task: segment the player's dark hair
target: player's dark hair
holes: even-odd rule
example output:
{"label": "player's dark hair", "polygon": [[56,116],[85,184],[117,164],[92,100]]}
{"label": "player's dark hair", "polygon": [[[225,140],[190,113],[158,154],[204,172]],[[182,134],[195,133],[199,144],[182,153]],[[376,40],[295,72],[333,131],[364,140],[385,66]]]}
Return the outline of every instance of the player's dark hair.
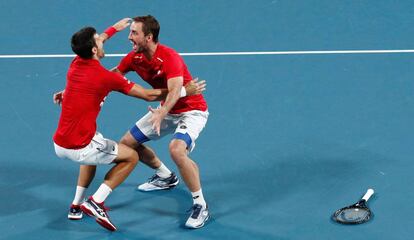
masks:
{"label": "player's dark hair", "polygon": [[133,19],[134,22],[141,22],[143,25],[143,29],[142,29],[145,35],[146,36],[151,33],[153,36],[153,40],[156,44],[158,41],[158,37],[160,29],[160,26],[158,21],[153,16],[149,15],[145,16],[138,16],[134,18]]}
{"label": "player's dark hair", "polygon": [[71,47],[74,53],[78,55],[80,57],[86,59],[91,59],[93,55],[92,48],[97,46],[95,40],[94,36],[96,33],[96,29],[92,27],[85,27],[78,31],[78,32],[74,33],[71,39]]}

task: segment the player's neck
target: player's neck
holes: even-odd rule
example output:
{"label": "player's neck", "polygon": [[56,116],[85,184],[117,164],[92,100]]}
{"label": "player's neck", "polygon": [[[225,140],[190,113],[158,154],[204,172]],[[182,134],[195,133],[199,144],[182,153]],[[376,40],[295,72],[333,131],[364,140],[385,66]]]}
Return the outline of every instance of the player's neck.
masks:
{"label": "player's neck", "polygon": [[150,44],[148,47],[147,51],[144,52],[144,54],[148,60],[151,60],[155,53],[158,45],[158,43],[152,43],[154,44]]}
{"label": "player's neck", "polygon": [[97,60],[99,63],[100,59],[97,55],[98,54],[94,54],[92,57],[92,59]]}

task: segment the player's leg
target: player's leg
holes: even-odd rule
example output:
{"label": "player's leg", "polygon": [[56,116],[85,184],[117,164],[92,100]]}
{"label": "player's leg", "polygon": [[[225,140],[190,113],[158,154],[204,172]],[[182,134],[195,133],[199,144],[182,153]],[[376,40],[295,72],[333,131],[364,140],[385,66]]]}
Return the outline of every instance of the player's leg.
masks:
{"label": "player's leg", "polygon": [[200,182],[199,171],[197,164],[193,160],[188,157],[187,152],[187,143],[180,139],[174,139],[170,142],[169,149],[171,157],[177,166],[183,180],[191,192],[195,192],[200,190],[201,186]]}
{"label": "player's leg", "polygon": [[108,172],[105,177],[105,179],[98,189],[88,200],[81,204],[82,211],[90,216],[94,217],[99,224],[109,230],[113,231],[117,230],[115,226],[111,221],[106,211],[104,204],[104,202],[113,190],[123,182],[129,175],[132,172],[138,161],[138,155],[136,151],[123,144],[118,144],[111,140],[97,137],[94,136],[92,150],[88,155],[84,161],[91,165],[92,163],[99,164],[107,164],[114,163],[115,165]]}
{"label": "player's leg", "polygon": [[[92,141],[89,145],[81,149],[67,149],[60,146],[55,143],[54,145],[57,156],[64,159],[68,159],[81,164],[79,171],[78,180],[74,199],[73,200],[68,213],[68,218],[72,220],[80,220],[83,216],[81,208],[80,210],[80,205],[84,200],[87,188],[95,176],[96,166],[91,165],[89,166],[84,164],[83,160],[85,160],[83,156],[86,156],[87,153],[92,153],[91,148],[92,150]],[[97,134],[98,136],[102,136],[98,133]]]}
{"label": "player's leg", "polygon": [[[155,174],[149,178],[147,182],[139,185],[138,189],[142,191],[154,191],[159,190],[170,189],[178,185],[179,181],[176,175],[167,168],[162,161],[158,158],[153,150],[149,147],[143,144],[145,142],[154,139],[158,138],[153,130],[149,120],[151,113],[149,112],[134,125],[122,138],[120,142],[136,150],[140,157],[140,161],[155,170]],[[164,136],[168,130],[173,132],[173,128],[169,130],[164,128],[162,131]]]}
{"label": "player's leg", "polygon": [[88,188],[94,177],[96,172],[96,165],[80,165],[77,186],[82,186],[80,187]]}
{"label": "player's leg", "polygon": [[180,139],[173,139],[170,144],[169,148],[171,156],[178,168],[182,178],[185,183],[189,189],[192,195],[193,199],[193,205],[191,209],[192,211],[185,225],[190,228],[199,228],[203,226],[205,222],[209,219],[209,214],[207,206],[202,192],[199,173],[199,169],[197,165],[193,160],[189,158],[187,154],[187,150],[188,146],[186,142]]}
{"label": "player's leg", "polygon": [[130,132],[128,132],[130,131],[126,132],[122,138],[121,137],[120,143],[124,144],[134,149],[138,152],[140,158],[139,160],[146,165],[155,170],[161,166],[162,164],[161,160],[158,158],[153,150],[147,146],[141,143],[138,143],[136,139],[132,136]]}
{"label": "player's leg", "polygon": [[94,165],[81,165],[79,169],[79,173],[76,190],[74,199],[73,200],[68,213],[68,219],[73,220],[78,220],[82,218],[83,216],[81,208],[80,210],[80,205],[82,204],[85,199],[86,193],[86,191],[93,179],[95,175],[96,171],[96,166]]}
{"label": "player's leg", "polygon": [[178,124],[173,139],[170,143],[169,148],[170,154],[177,166],[184,181],[191,192],[193,199],[193,205],[191,209],[192,211],[185,225],[190,228],[201,228],[209,218],[209,214],[206,202],[203,195],[200,179],[199,169],[197,165],[187,154],[194,149],[195,141],[206,124],[208,116],[208,112],[192,111],[183,114],[178,120]]}
{"label": "player's leg", "polygon": [[129,147],[125,145],[120,143],[118,146],[118,155],[114,161],[115,165],[109,171],[105,176],[104,184],[108,185],[112,189],[114,189],[126,179],[136,166],[138,162],[138,155],[136,151]]}

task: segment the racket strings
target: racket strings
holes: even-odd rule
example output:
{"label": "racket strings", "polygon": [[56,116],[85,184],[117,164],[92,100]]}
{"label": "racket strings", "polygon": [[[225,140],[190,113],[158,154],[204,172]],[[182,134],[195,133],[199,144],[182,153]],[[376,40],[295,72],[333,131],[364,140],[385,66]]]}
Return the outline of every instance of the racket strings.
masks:
{"label": "racket strings", "polygon": [[352,208],[348,208],[342,209],[337,212],[334,217],[337,221],[345,223],[359,223],[367,221],[370,217],[370,213],[369,209],[365,208],[354,207]]}

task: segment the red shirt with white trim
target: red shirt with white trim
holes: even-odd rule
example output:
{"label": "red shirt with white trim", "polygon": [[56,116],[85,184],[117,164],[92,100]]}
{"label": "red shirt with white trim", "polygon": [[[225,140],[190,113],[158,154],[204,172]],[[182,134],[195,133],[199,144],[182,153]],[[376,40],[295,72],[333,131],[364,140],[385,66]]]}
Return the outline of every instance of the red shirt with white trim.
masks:
{"label": "red shirt with white trim", "polygon": [[[134,71],[145,81],[155,89],[168,88],[167,84],[167,80],[176,77],[183,77],[184,81],[183,86],[193,79],[182,57],[174,50],[162,44],[158,44],[155,53],[151,60],[148,60],[143,53],[136,53],[132,51],[123,58],[117,68],[124,73]],[[207,104],[202,94],[197,95],[187,96],[179,99],[175,105],[169,113],[176,114],[193,110],[207,111]],[[160,104],[164,104],[163,100]]]}
{"label": "red shirt with white trim", "polygon": [[71,64],[67,74],[67,81],[63,97],[61,113],[57,129],[54,135],[53,139],[56,144],[64,148],[71,149],[79,149],[84,147],[89,144],[95,134],[97,127],[96,120],[106,97],[111,91],[117,91],[126,94],[130,91],[134,83],[127,80],[119,74],[109,71],[102,66],[98,60],[92,59],[83,59],[79,57],[75,57]]}

